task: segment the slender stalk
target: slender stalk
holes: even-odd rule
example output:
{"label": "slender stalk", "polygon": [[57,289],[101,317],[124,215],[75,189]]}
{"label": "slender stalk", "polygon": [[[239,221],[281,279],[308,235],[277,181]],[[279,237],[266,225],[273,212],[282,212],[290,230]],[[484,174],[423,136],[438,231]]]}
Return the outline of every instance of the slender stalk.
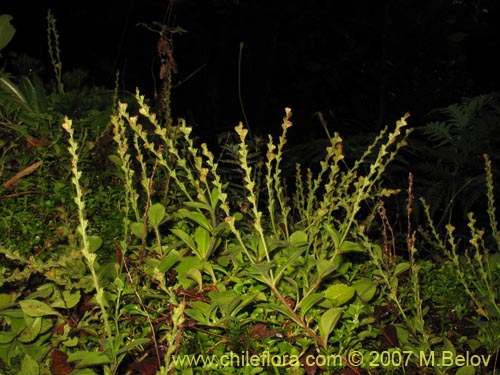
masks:
{"label": "slender stalk", "polygon": [[101,287],[99,279],[96,272],[95,263],[97,255],[91,252],[89,239],[87,232],[88,221],[85,217],[85,203],[83,199],[83,193],[80,184],[81,171],[78,170],[78,145],[74,138],[74,132],[71,120],[65,117],[62,127],[66,130],[69,135],[69,145],[68,149],[72,157],[72,169],[73,176],[72,181],[75,187],[76,194],[74,200],[77,206],[79,225],[77,229],[81,237],[82,244],[81,251],[87,262],[89,268],[96,293],[96,300],[100,308],[104,322],[104,329],[109,341],[109,346],[114,358],[114,354],[113,333],[110,325],[106,308],[106,304],[103,287]]}

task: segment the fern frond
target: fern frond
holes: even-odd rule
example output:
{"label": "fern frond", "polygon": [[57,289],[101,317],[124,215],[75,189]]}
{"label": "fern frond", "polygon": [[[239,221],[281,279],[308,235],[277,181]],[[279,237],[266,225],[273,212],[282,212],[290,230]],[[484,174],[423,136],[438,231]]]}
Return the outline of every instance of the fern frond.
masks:
{"label": "fern frond", "polygon": [[436,147],[441,147],[450,144],[454,143],[454,141],[451,132],[453,125],[449,123],[438,121],[428,123],[423,129],[422,132],[425,136],[427,136],[430,141],[437,143]]}

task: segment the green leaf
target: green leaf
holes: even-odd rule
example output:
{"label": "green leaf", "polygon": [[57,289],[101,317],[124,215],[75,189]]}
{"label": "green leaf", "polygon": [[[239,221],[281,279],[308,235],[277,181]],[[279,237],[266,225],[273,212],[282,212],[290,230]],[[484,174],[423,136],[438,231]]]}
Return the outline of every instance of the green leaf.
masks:
{"label": "green leaf", "polygon": [[181,259],[181,258],[178,254],[173,251],[167,255],[157,266],[158,270],[162,272],[166,272],[167,271]]}
{"label": "green leaf", "polygon": [[211,241],[211,236],[209,232],[205,229],[202,227],[197,227],[193,236],[195,241],[196,241],[197,247],[196,252],[199,257],[203,259],[205,259],[208,254],[209,249]]}
{"label": "green leaf", "polygon": [[204,228],[209,232],[213,232],[213,228],[206,217],[201,213],[196,211],[192,211],[185,209],[179,209],[176,214],[180,216],[180,217],[189,219],[190,220]]}
{"label": "green leaf", "polygon": [[172,227],[171,232],[182,240],[193,252],[197,252],[196,244],[192,238],[191,236],[181,229],[177,228],[173,228]]}
{"label": "green leaf", "polygon": [[321,316],[319,324],[320,336],[322,340],[325,347],[327,346],[329,336],[337,324],[343,312],[343,308],[335,307],[337,308],[332,308],[328,310]]}
{"label": "green leaf", "polygon": [[331,238],[333,242],[334,245],[334,249],[337,249],[339,245],[340,240],[340,236],[338,232],[330,225],[325,223],[323,226],[326,231]]}
{"label": "green leaf", "polygon": [[295,231],[295,232],[291,234],[289,241],[292,246],[299,247],[304,246],[308,244],[308,237],[306,233],[302,231]]}
{"label": "green leaf", "polygon": [[116,167],[121,168],[122,166],[122,161],[117,155],[111,154],[112,155],[108,155],[108,159],[115,164]]}
{"label": "green leaf", "polygon": [[26,354],[23,359],[21,365],[21,373],[23,374],[36,375],[40,374],[40,370],[39,365],[37,361],[27,354]]}
{"label": "green leaf", "polygon": [[40,317],[50,315],[54,315],[61,316],[58,312],[49,306],[45,303],[37,300],[24,300],[19,302],[22,310],[25,314],[31,317]]}
{"label": "green leaf", "polygon": [[313,307],[319,302],[324,299],[324,293],[313,293],[302,300],[301,306],[300,309],[300,313],[301,319],[303,319],[308,311]]}
{"label": "green leaf", "polygon": [[260,273],[263,274],[267,274],[269,270],[270,270],[275,266],[275,262],[273,261],[269,262],[265,262],[257,263],[252,264],[252,267]]}
{"label": "green leaf", "polygon": [[467,366],[460,367],[455,373],[455,375],[474,375],[476,374],[476,370],[475,366],[471,365],[465,365]]}
{"label": "green leaf", "polygon": [[0,310],[3,310],[7,308],[11,307],[16,304],[13,301],[12,303],[12,299],[10,295],[5,293],[1,293],[3,294],[0,294]]}
{"label": "green leaf", "polygon": [[41,316],[36,318],[27,318],[27,324],[26,328],[22,331],[18,338],[19,341],[24,343],[28,343],[34,340],[40,333],[42,324],[42,320]]}
{"label": "green leaf", "polygon": [[410,268],[410,264],[408,262],[398,263],[395,269],[394,274],[393,276],[397,276],[400,274],[405,272]]}
{"label": "green leaf", "polygon": [[62,293],[63,299],[58,299],[52,303],[50,304],[54,308],[65,308],[69,309],[74,307],[80,300],[81,295],[79,290],[77,290],[73,293],[69,290],[64,290]]}
{"label": "green leaf", "polygon": [[33,299],[42,300],[49,298],[54,292],[54,284],[50,283],[47,283],[42,285],[38,287],[36,291],[30,294],[30,299],[35,300]]}
{"label": "green leaf", "polygon": [[217,188],[213,188],[211,192],[211,198],[212,208],[215,209],[219,200],[220,194],[219,190]]}
{"label": "green leaf", "polygon": [[340,252],[342,253],[351,252],[364,252],[364,248],[359,244],[355,242],[349,241],[344,241],[341,246],[340,248]]}
{"label": "green leaf", "polygon": [[290,252],[287,255],[286,261],[282,264],[280,264],[277,268],[276,275],[274,279],[274,281],[276,284],[285,272],[300,256],[305,250],[305,246],[300,248],[294,249]]}
{"label": "green leaf", "polygon": [[31,78],[23,77],[19,82],[19,86],[20,90],[24,93],[29,108],[33,113],[35,115],[46,114],[48,109],[47,97],[42,81],[37,77],[35,76]]}
{"label": "green leaf", "polygon": [[197,209],[201,209],[209,211],[211,211],[211,207],[207,203],[195,201],[191,202],[184,202],[183,204],[188,207]]}
{"label": "green leaf", "polygon": [[137,238],[142,239],[144,231],[144,226],[145,226],[143,222],[132,222],[130,226],[131,231]]}
{"label": "green leaf", "polygon": [[332,300],[335,306],[340,306],[344,304],[350,300],[354,296],[355,292],[355,288],[342,283],[338,283],[330,286],[325,292],[325,297],[330,300]]}
{"label": "green leaf", "polygon": [[377,290],[377,283],[367,278],[361,278],[354,283],[353,286],[359,298],[365,303],[369,302],[375,295],[375,294]]}
{"label": "green leaf", "polygon": [[191,268],[186,272],[184,276],[185,276],[192,279],[193,280],[197,283],[200,289],[203,287],[202,275],[199,269],[195,268]]}
{"label": "green leaf", "polygon": [[79,361],[78,366],[81,367],[97,365],[108,363],[111,363],[111,361],[107,355],[101,352],[95,352],[79,351],[69,354],[66,362],[74,362]]}
{"label": "green leaf", "polygon": [[25,314],[21,310],[17,309],[8,309],[0,311],[0,316],[7,316],[14,319],[23,319]]}
{"label": "green leaf", "polygon": [[259,294],[257,293],[255,293],[251,295],[245,295],[243,299],[241,301],[231,312],[231,316],[236,317],[240,312],[242,310],[248,305],[254,301],[258,296]]}
{"label": "green leaf", "polygon": [[7,46],[8,44],[12,39],[16,31],[16,30],[12,25],[10,22],[13,18],[12,16],[7,14],[2,14],[4,15],[0,15],[0,50],[1,50]]}
{"label": "green leaf", "polygon": [[163,219],[164,219],[166,212],[165,208],[161,203],[157,203],[150,206],[147,213],[149,222],[150,222],[153,227],[157,228],[160,224]]}
{"label": "green leaf", "polygon": [[195,320],[199,323],[203,325],[211,325],[210,319],[210,315],[211,305],[207,303],[199,301],[188,302],[192,308],[185,310],[186,315]]}
{"label": "green leaf", "polygon": [[0,332],[0,345],[2,344],[6,344],[12,342],[14,338],[18,336],[18,335],[16,332],[12,331],[3,331],[5,332]]}
{"label": "green leaf", "polygon": [[273,304],[269,304],[265,306],[269,306],[271,309],[284,315],[290,319],[294,321],[296,321],[296,317],[291,313],[290,312],[285,306]]}
{"label": "green leaf", "polygon": [[233,290],[229,290],[221,292],[212,294],[211,298],[213,302],[213,306],[219,307],[223,316],[229,316],[236,307],[241,301],[241,296],[237,295]]}
{"label": "green leaf", "polygon": [[318,259],[316,262],[316,266],[318,273],[318,279],[320,280],[336,270],[338,267],[338,263],[330,260],[322,259]]}
{"label": "green leaf", "polygon": [[382,249],[379,245],[375,244],[373,244],[372,250],[375,258],[379,260],[383,260],[384,258],[383,254]]}
{"label": "green leaf", "polygon": [[101,237],[96,235],[90,235],[88,236],[89,252],[91,252],[92,253],[98,250],[102,245],[103,241]]}
{"label": "green leaf", "polygon": [[399,281],[397,277],[395,276],[391,277],[390,276],[389,282],[391,286],[392,290],[397,290],[399,285]]}
{"label": "green leaf", "polygon": [[117,354],[127,353],[132,349],[138,346],[146,344],[151,342],[151,339],[149,338],[136,338],[138,339],[134,339],[130,342],[124,346],[120,348],[117,352]]}
{"label": "green leaf", "polygon": [[[27,109],[29,109],[29,106],[27,100],[24,95],[20,90],[19,87],[10,80],[5,77],[0,77],[0,87],[5,91],[18,103],[23,106]],[[19,127],[19,128],[10,126],[24,136],[29,136],[29,132],[27,131],[26,127]]]}
{"label": "green leaf", "polygon": [[70,338],[62,342],[63,345],[67,347],[76,347],[78,345],[79,339],[79,338],[75,336],[75,337]]}
{"label": "green leaf", "polygon": [[83,368],[85,369],[76,369],[72,371],[71,371],[70,375],[98,375],[96,372],[88,368]]}
{"label": "green leaf", "polygon": [[197,268],[202,269],[203,267],[200,261],[197,257],[191,256],[186,256],[181,259],[179,263],[175,268],[179,276],[184,275],[189,269],[193,268]]}

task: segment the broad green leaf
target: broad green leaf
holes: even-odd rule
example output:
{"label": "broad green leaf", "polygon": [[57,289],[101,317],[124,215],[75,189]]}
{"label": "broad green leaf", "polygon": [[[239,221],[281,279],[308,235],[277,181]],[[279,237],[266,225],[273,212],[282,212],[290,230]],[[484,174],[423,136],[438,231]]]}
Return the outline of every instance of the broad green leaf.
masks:
{"label": "broad green leaf", "polygon": [[209,313],[211,309],[211,305],[208,303],[200,301],[190,301],[192,302],[188,302],[188,305],[192,307],[195,310],[203,314],[209,314]]}
{"label": "broad green leaf", "polygon": [[205,229],[202,227],[197,227],[194,233],[194,241],[195,239],[197,245],[197,249],[196,253],[200,258],[205,259],[208,254],[209,249],[211,240],[211,236],[209,232]]}
{"label": "broad green leaf", "polygon": [[186,315],[198,322],[199,324],[206,325],[211,325],[210,316],[210,310],[211,306],[205,302],[195,301],[188,304],[193,307],[185,310]]}
{"label": "broad green leaf", "polygon": [[225,222],[220,222],[215,228],[213,232],[215,235],[219,235],[228,229],[228,224]]}
{"label": "broad green leaf", "polygon": [[327,346],[329,336],[337,324],[343,312],[343,308],[335,307],[337,308],[332,308],[328,310],[321,316],[319,324],[320,337],[322,340],[325,347]]}
{"label": "broad green leaf", "polygon": [[101,237],[96,235],[90,235],[89,237],[88,235],[89,251],[92,253],[96,252],[102,245],[103,241]]}
{"label": "broad green leaf", "polygon": [[67,347],[76,347],[78,345],[79,339],[79,338],[75,336],[76,337],[69,338],[69,339],[62,342],[63,345]]}
{"label": "broad green leaf", "polygon": [[127,353],[132,349],[138,346],[146,344],[150,342],[152,340],[149,338],[136,338],[138,339],[134,339],[130,342],[124,346],[120,348],[117,352],[118,353],[116,354]]}
{"label": "broad green leaf", "polygon": [[394,276],[389,279],[389,280],[391,287],[392,290],[397,290],[399,285],[399,281],[397,277],[395,276]]}
{"label": "broad green leaf", "polygon": [[397,337],[402,347],[406,346],[411,347],[412,345],[410,342],[410,333],[409,333],[407,328],[402,326],[398,324],[394,324],[394,327],[396,327],[397,335]]}
{"label": "broad green leaf", "polygon": [[213,188],[211,192],[211,198],[212,208],[215,209],[219,200],[220,194],[219,190],[217,188]]}
{"label": "broad green leaf", "polygon": [[273,304],[269,304],[265,306],[267,306],[271,309],[284,315],[293,321],[296,321],[296,318],[285,306]]}
{"label": "broad green leaf", "polygon": [[89,368],[85,368],[81,369],[76,369],[72,371],[71,371],[70,375],[98,375],[98,374]]}
{"label": "broad green leaf", "polygon": [[316,263],[316,267],[318,272],[318,279],[320,280],[336,270],[338,267],[338,262],[333,261],[325,259],[319,259],[314,263]]}
{"label": "broad green leaf", "polygon": [[252,267],[256,270],[262,274],[267,274],[269,270],[273,268],[275,266],[275,262],[273,261],[269,262],[264,262],[256,264],[252,264]]}
{"label": "broad green leaf", "polygon": [[30,299],[37,299],[37,300],[50,298],[49,297],[54,293],[54,286],[52,283],[48,283],[42,285],[38,287],[36,291],[30,294]]}
{"label": "broad green leaf", "polygon": [[489,272],[491,273],[498,272],[496,271],[500,270],[500,252],[496,252],[494,253],[489,255],[488,261],[487,263],[489,267]]}
{"label": "broad green leaf", "polygon": [[202,263],[197,257],[191,256],[186,256],[181,259],[179,263],[175,268],[179,276],[184,275],[189,269],[194,268],[202,269],[203,267]]}
{"label": "broad green leaf", "polygon": [[116,167],[121,168],[122,166],[122,160],[117,155],[111,154],[112,155],[108,155],[108,159],[115,164]]}
{"label": "broad green leaf", "polygon": [[24,317],[24,312],[18,309],[7,309],[5,310],[0,311],[0,316],[7,316],[14,319],[21,319],[21,321]]}
{"label": "broad green leaf", "polygon": [[277,283],[286,270],[296,261],[305,250],[305,246],[300,248],[294,249],[288,254],[286,261],[282,264],[279,265],[274,279],[275,283]]}
{"label": "broad green leaf", "polygon": [[319,302],[324,299],[324,293],[313,293],[306,297],[302,302],[300,306],[300,313],[301,319],[303,319],[308,311],[312,308]]}
{"label": "broad green leaf", "polygon": [[200,289],[203,287],[202,275],[199,269],[195,268],[190,268],[185,274],[186,277],[190,278],[195,281],[198,285]]}
{"label": "broad green leaf", "polygon": [[342,253],[351,252],[364,252],[364,248],[359,244],[355,242],[349,241],[344,241],[341,246],[340,248],[340,252]]}
{"label": "broad green leaf", "polygon": [[223,316],[230,316],[233,311],[241,301],[243,299],[233,291],[229,290],[224,292],[214,293],[211,298],[213,302],[213,306],[219,307]]}
{"label": "broad green leaf", "polygon": [[99,365],[107,363],[111,363],[110,358],[105,354],[101,352],[78,351],[72,353],[68,355],[67,362],[74,362],[79,361],[78,366],[81,367]]}
{"label": "broad green leaf", "polygon": [[240,312],[242,310],[248,305],[254,301],[258,296],[260,294],[256,293],[255,293],[251,295],[245,295],[242,299],[240,303],[232,310],[231,315],[231,316],[236,317]]}
{"label": "broad green leaf", "polygon": [[2,344],[6,344],[12,342],[14,338],[18,336],[18,335],[16,332],[12,331],[2,331],[4,332],[0,332],[0,345]]}
{"label": "broad green leaf", "polygon": [[132,222],[130,226],[131,231],[137,238],[142,239],[144,231],[144,223],[142,222]]}
{"label": "broad green leaf", "polygon": [[21,311],[23,310],[18,309],[17,311],[23,316],[20,318],[13,318],[9,319],[11,328],[11,331],[16,332],[14,333],[19,334],[26,328],[27,324],[27,321],[28,317]]}
{"label": "broad green leaf", "polygon": [[18,338],[19,341],[24,343],[28,343],[33,341],[40,333],[42,324],[42,320],[41,316],[36,318],[28,318],[27,320],[27,324],[26,328],[22,331]]}
{"label": "broad green leaf", "polygon": [[38,115],[47,113],[47,102],[45,89],[40,79],[39,80],[36,76],[31,78],[27,77],[23,77],[19,82],[18,86],[20,90],[24,93],[29,108],[35,116]]}
{"label": "broad green leaf", "polygon": [[161,272],[166,272],[182,258],[176,253],[171,252],[173,253],[170,253],[159,263],[157,267]]}
{"label": "broad green leaf", "polygon": [[333,302],[335,306],[340,306],[344,304],[350,300],[354,296],[355,292],[355,288],[342,283],[338,283],[330,286],[325,292],[325,297]]}
{"label": "broad green leaf", "polygon": [[11,15],[6,14],[2,14],[1,16],[0,14],[0,50],[1,50],[7,46],[7,45],[12,39],[16,31],[16,30],[12,25],[10,22],[13,18]]}
{"label": "broad green leaf", "polygon": [[26,315],[33,317],[40,317],[49,315],[53,315],[62,316],[58,312],[49,306],[45,303],[37,300],[24,300],[19,302],[22,310]]}
{"label": "broad green leaf", "polygon": [[299,246],[304,246],[308,244],[308,237],[306,233],[302,231],[295,231],[295,232],[291,234],[289,241],[292,246],[301,247]]}
{"label": "broad green leaf", "polygon": [[323,226],[323,227],[328,234],[330,236],[332,240],[334,245],[334,249],[337,250],[339,245],[340,240],[340,236],[338,232],[330,225],[325,223]]}
{"label": "broad green leaf", "polygon": [[13,306],[14,304],[15,306],[15,302],[12,302],[12,299],[10,295],[11,294],[3,293],[1,294],[0,295],[0,311]]}
{"label": "broad green leaf", "polygon": [[476,367],[472,365],[465,365],[467,366],[460,367],[455,373],[455,375],[475,375],[476,373]]}
{"label": "broad green leaf", "polygon": [[405,272],[410,268],[410,264],[408,262],[398,263],[397,265],[394,272],[394,276],[396,276],[400,275],[400,274]]}
{"label": "broad green leaf", "polygon": [[196,244],[192,238],[191,236],[181,229],[177,228],[173,228],[172,227],[171,232],[182,240],[193,252],[197,252]]}
{"label": "broad green leaf", "polygon": [[[21,91],[20,91],[19,87],[10,80],[5,77],[0,77],[0,83],[4,90],[12,96],[16,102],[22,105],[29,110],[29,106],[27,101],[25,97]],[[30,136],[25,127],[19,127],[19,128],[15,127],[14,129],[18,131],[21,135]],[[26,130],[26,132],[23,131]]]}
{"label": "broad green leaf", "polygon": [[383,255],[382,250],[380,246],[376,244],[374,244],[372,248],[372,250],[374,254],[377,259],[381,260],[383,259]]}
{"label": "broad green leaf", "polygon": [[54,327],[54,320],[52,319],[42,319],[40,334],[44,334],[50,330]]}
{"label": "broad green leaf", "polygon": [[40,370],[39,365],[37,361],[27,354],[26,354],[23,359],[21,365],[21,373],[23,374],[36,375],[40,374]]}
{"label": "broad green leaf", "polygon": [[165,208],[161,203],[157,203],[150,206],[147,213],[149,222],[150,222],[153,227],[157,228],[160,224],[163,219],[164,219],[166,212]]}
{"label": "broad green leaf", "polygon": [[367,278],[361,278],[354,283],[353,286],[359,298],[365,303],[369,302],[375,295],[375,294],[377,290],[377,283]]}
{"label": "broad green leaf", "polygon": [[190,220],[204,228],[209,232],[213,232],[213,228],[206,217],[201,213],[196,211],[192,211],[185,209],[182,208],[177,211],[177,213],[180,217],[189,219]]}
{"label": "broad green leaf", "polygon": [[194,202],[184,202],[183,204],[186,206],[191,208],[200,209],[204,210],[211,211],[211,207],[207,203],[196,201],[192,201]]}

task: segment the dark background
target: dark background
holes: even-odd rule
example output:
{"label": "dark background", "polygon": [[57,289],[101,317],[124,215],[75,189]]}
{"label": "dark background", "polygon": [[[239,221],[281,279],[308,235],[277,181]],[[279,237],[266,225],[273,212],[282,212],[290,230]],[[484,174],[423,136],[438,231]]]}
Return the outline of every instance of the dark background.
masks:
{"label": "dark background", "polygon": [[[0,13],[12,14],[17,32],[6,52],[28,55],[41,61],[35,68],[42,75],[51,75],[47,46],[46,25],[47,11],[50,7],[57,20],[64,71],[79,68],[89,71],[89,83],[113,88],[116,70],[120,71],[122,88],[134,92],[136,87],[152,98],[160,69],[155,46],[159,35],[136,24],[157,22],[184,28],[188,32],[174,37],[174,55],[179,71],[174,77],[173,106],[174,116],[184,116],[203,133],[217,133],[231,128],[243,118],[238,99],[238,71],[240,42],[244,42],[241,64],[241,85],[243,100],[250,126],[263,132],[278,131],[284,107],[289,106],[294,111],[295,133],[312,139],[324,135],[314,113],[322,111],[334,128],[342,133],[371,132],[393,122],[409,110],[414,125],[419,125],[431,109],[457,102],[462,98],[498,90],[500,79],[500,21],[498,0],[442,0],[344,1],[322,0],[303,1],[259,0],[140,0],[74,1],[3,2]],[[184,79],[201,67],[189,80]]]}

